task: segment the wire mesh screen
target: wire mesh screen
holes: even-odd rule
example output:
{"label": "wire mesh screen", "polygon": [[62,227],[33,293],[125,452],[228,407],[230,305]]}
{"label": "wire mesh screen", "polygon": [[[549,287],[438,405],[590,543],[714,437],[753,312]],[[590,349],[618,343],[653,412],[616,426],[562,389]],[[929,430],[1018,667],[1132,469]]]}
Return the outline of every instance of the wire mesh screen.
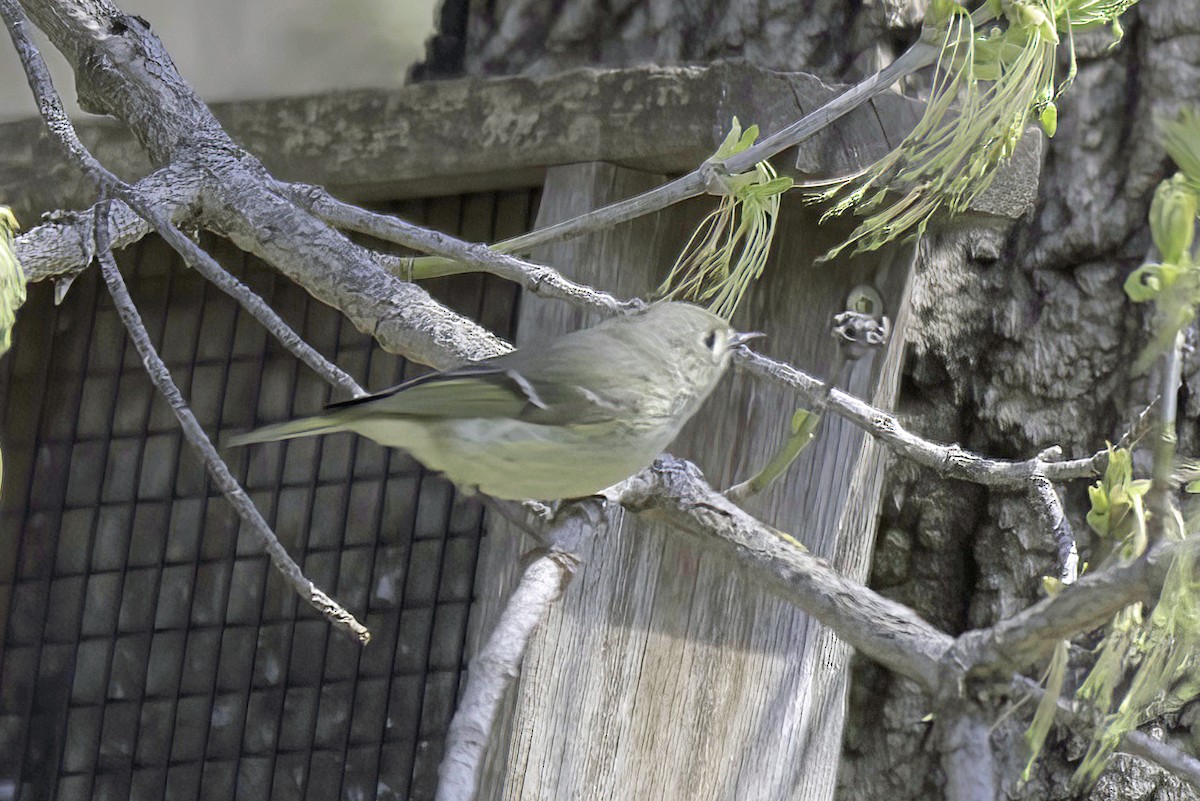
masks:
{"label": "wire mesh screen", "polygon": [[[4,480],[0,511],[0,799],[418,799],[432,797],[444,734],[458,694],[482,519],[481,506],[403,454],[345,434],[221,451],[255,502],[307,575],[370,626],[374,638],[366,649],[332,629],[281,582],[191,453],[167,405],[157,397],[94,269],[83,273],[57,309],[49,286],[35,285],[17,324],[14,349],[0,364]],[[332,398],[328,387],[267,335],[236,303],[186,268],[155,238],[119,254],[124,274],[158,349],[205,429],[218,443],[229,432],[319,411]],[[309,342],[373,390],[417,373],[283,277],[222,242],[207,242],[218,259],[264,297]],[[524,190],[409,203],[396,207],[403,216],[472,239],[500,239],[528,230],[537,193]],[[428,286],[440,300],[511,338],[517,294],[511,286],[488,275],[439,279]]]}

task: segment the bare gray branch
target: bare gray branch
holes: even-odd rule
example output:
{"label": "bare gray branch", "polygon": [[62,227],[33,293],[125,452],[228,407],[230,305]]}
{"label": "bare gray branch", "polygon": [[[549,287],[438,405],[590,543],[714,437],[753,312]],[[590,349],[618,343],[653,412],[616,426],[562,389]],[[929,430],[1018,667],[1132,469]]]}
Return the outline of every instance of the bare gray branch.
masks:
{"label": "bare gray branch", "polygon": [[486,748],[504,692],[518,675],[530,639],[570,580],[580,562],[575,552],[584,539],[598,535],[605,524],[604,510],[592,501],[573,505],[547,534],[551,547],[527,567],[486,643],[470,664],[466,688],[448,730],[444,757],[439,768],[438,801],[469,801],[476,796]]}
{"label": "bare gray branch", "polygon": [[338,628],[349,632],[365,645],[370,639],[370,632],[347,611],[306,578],[299,567],[287,552],[218,454],[171,378],[168,368],[156,352],[113,258],[108,233],[107,205],[101,202],[96,211],[97,253],[103,276],[122,321],[142,359],[151,380],[171,407],[188,441],[197,451],[216,485],[226,497],[293,590]]}

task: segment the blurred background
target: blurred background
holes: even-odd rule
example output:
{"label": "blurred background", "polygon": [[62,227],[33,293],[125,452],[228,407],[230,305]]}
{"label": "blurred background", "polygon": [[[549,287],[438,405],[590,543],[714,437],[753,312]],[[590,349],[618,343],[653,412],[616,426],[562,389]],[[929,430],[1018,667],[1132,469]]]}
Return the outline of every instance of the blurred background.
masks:
{"label": "blurred background", "polygon": [[[434,0],[284,0],[268,3],[247,3],[242,0],[121,0],[121,9],[146,19],[165,44],[180,71],[207,102],[309,94],[333,89],[394,88],[402,84],[410,66],[424,56],[424,41],[434,33]],[[14,51],[8,46],[0,48],[0,122],[36,115],[37,110]],[[73,77],[60,53],[48,46],[42,49],[69,110],[77,114]],[[37,31],[38,39],[45,45],[45,38]]]}

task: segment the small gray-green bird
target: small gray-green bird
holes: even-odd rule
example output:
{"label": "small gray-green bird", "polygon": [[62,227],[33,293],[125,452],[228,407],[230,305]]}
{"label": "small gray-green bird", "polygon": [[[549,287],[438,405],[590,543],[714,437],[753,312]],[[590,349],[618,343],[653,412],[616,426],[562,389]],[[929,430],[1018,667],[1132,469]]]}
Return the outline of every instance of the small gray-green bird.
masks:
{"label": "small gray-green bird", "polygon": [[730,364],[732,350],[758,334],[737,333],[723,319],[699,307],[679,302],[664,302],[627,316],[609,319],[593,327],[446,372],[425,375],[378,394],[330,406],[321,415],[268,426],[229,439],[230,446],[352,430],[385,446],[403,448],[430,469],[441,472],[461,487],[475,489],[498,498],[551,500],[589,496],[647,467],[703,403]]}

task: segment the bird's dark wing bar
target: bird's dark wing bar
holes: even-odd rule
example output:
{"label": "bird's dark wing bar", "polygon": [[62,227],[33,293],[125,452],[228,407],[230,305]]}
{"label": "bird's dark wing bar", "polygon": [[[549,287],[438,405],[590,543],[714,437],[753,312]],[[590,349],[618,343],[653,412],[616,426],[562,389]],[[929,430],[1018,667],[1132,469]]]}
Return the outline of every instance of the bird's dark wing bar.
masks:
{"label": "bird's dark wing bar", "polygon": [[584,394],[571,387],[539,387],[516,370],[499,365],[480,364],[441,373],[433,373],[416,378],[376,394],[330,405],[327,409],[341,412],[360,407],[364,414],[389,414],[425,419],[518,418],[541,424],[554,424],[588,416],[589,401]]}
{"label": "bird's dark wing bar", "polygon": [[433,372],[410,379],[393,386],[365,396],[329,404],[324,407],[327,411],[344,409],[358,405],[375,402],[424,384],[440,381],[451,380],[467,376],[479,376],[496,373],[504,373],[503,368],[481,363],[477,365],[470,365],[443,372]]}

